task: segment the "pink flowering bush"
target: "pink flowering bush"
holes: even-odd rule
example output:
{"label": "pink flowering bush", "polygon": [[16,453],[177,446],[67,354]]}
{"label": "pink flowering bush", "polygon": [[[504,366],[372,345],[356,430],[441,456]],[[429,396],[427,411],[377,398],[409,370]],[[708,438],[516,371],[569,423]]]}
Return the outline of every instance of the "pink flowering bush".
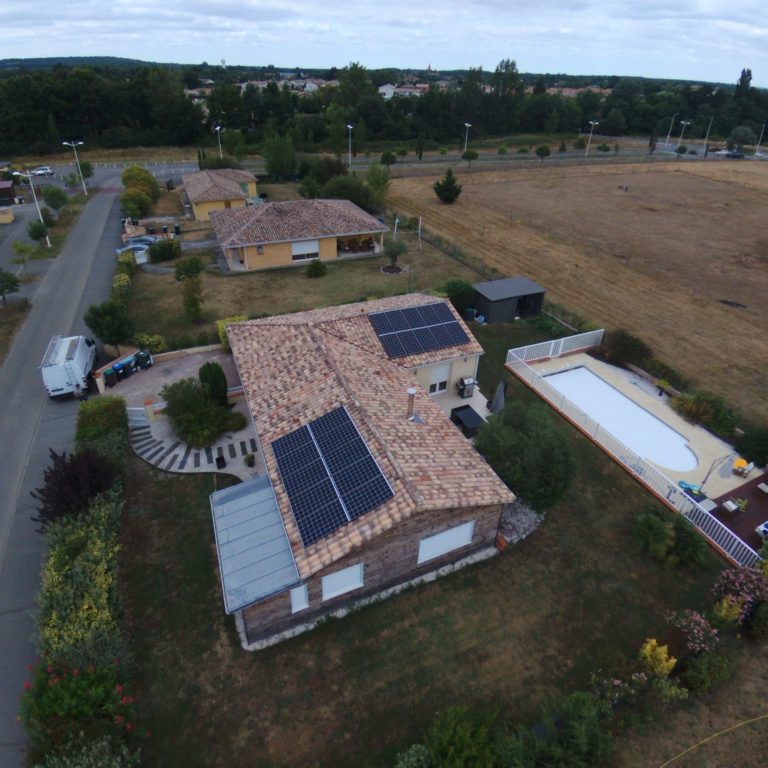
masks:
{"label": "pink flowering bush", "polygon": [[747,618],[755,604],[768,601],[768,579],[759,567],[745,568],[729,568],[721,573],[713,589],[713,593],[716,599],[720,600],[725,597],[732,597],[741,602],[742,607],[740,622]]}
{"label": "pink flowering bush", "polygon": [[30,751],[33,757],[43,755],[64,745],[82,733],[89,738],[132,732],[135,728],[134,697],[127,693],[120,681],[122,676],[116,659],[112,664],[98,667],[92,664],[81,667],[56,666],[45,661],[32,668],[32,679],[25,682],[21,703],[21,716],[29,737]]}
{"label": "pink flowering bush", "polygon": [[689,651],[698,654],[714,650],[719,640],[718,632],[700,612],[686,609],[677,613],[673,612],[668,615],[668,621],[683,632],[686,637],[686,644]]}
{"label": "pink flowering bush", "polygon": [[596,672],[591,676],[590,685],[593,694],[599,699],[606,702],[613,707],[634,697],[648,686],[648,675],[643,672],[637,672],[625,679],[614,676],[606,676]]}

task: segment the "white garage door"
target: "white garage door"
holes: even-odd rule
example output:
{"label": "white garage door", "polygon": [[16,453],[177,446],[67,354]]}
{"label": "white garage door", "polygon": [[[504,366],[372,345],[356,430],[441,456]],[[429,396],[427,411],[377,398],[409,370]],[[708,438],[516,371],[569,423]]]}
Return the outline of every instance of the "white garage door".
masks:
{"label": "white garage door", "polygon": [[322,578],[322,599],[327,600],[357,589],[363,586],[363,563],[359,563],[331,574]]}
{"label": "white garage door", "polygon": [[434,559],[454,550],[466,546],[472,542],[474,526],[474,520],[423,539],[419,542],[418,564]]}

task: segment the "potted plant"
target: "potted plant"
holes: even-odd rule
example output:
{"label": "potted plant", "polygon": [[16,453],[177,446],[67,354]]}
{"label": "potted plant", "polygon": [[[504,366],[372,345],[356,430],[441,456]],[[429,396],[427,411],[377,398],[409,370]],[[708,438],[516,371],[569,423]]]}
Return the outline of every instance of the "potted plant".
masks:
{"label": "potted plant", "polygon": [[655,385],[658,389],[658,396],[662,396],[670,385],[665,379],[661,378],[655,381]]}
{"label": "potted plant", "polygon": [[253,453],[247,453],[244,457],[244,462],[246,466],[251,467],[255,467],[255,457]]}

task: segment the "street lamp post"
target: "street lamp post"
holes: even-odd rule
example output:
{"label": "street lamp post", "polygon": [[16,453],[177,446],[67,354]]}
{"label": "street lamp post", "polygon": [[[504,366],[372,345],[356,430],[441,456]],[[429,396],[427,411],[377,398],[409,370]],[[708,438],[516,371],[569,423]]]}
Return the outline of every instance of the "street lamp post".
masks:
{"label": "street lamp post", "polygon": [[[33,178],[32,174],[25,174],[17,171],[12,173],[15,176],[27,178],[30,184],[30,187],[32,191],[33,198],[38,214],[41,223],[45,224],[42,215],[38,200],[35,192]],[[46,238],[47,247],[51,248],[51,241],[46,233]]]}
{"label": "street lamp post", "polygon": [[222,147],[221,142],[221,138],[220,134],[223,129],[221,125],[217,125],[213,128],[217,134],[218,139],[218,143],[219,153],[220,159],[223,159]]}
{"label": "street lamp post", "polygon": [[691,124],[691,121],[682,120],[680,123],[682,127],[681,129],[681,133],[676,146],[676,151],[680,147],[684,134],[686,127]]}
{"label": "street lamp post", "polygon": [[464,152],[466,152],[468,147],[468,140],[469,128],[470,130],[472,124],[468,122],[465,122],[465,137]]}
{"label": "street lamp post", "polygon": [[589,121],[590,128],[590,132],[587,145],[585,152],[585,159],[588,155],[590,146],[593,133],[595,126],[599,125],[599,121]]}
{"label": "street lamp post", "polygon": [[668,147],[672,129],[673,127],[675,118],[677,117],[679,113],[677,112],[675,113],[674,113],[670,121],[670,125],[667,137],[665,143],[665,147]]}
{"label": "street lamp post", "polygon": [[62,145],[68,146],[72,148],[74,152],[76,162],[76,166],[81,179],[83,190],[86,197],[88,196],[88,194],[81,167],[79,161],[78,155],[76,147],[81,146],[85,143],[82,141],[74,141],[74,140],[70,142],[64,141],[63,140]]}
{"label": "street lamp post", "polygon": [[348,134],[348,167],[351,171],[352,159],[352,136],[353,124],[347,124]]}
{"label": "street lamp post", "polygon": [[756,148],[755,152],[755,156],[760,156],[760,155],[759,151],[761,142],[764,134],[765,125],[764,123],[761,127],[761,131]]}
{"label": "street lamp post", "polygon": [[708,138],[710,133],[711,127],[713,123],[714,117],[711,117],[707,130],[704,142],[704,145],[705,157],[708,152]]}

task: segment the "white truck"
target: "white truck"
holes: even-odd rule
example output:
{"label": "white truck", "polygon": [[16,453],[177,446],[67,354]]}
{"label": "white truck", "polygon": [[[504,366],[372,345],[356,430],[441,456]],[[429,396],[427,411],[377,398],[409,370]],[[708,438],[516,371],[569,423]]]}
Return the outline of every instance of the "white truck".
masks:
{"label": "white truck", "polygon": [[52,398],[70,394],[77,395],[88,390],[88,378],[93,368],[96,351],[95,342],[83,336],[62,337],[57,335],[51,339],[41,363],[42,377],[48,395]]}

